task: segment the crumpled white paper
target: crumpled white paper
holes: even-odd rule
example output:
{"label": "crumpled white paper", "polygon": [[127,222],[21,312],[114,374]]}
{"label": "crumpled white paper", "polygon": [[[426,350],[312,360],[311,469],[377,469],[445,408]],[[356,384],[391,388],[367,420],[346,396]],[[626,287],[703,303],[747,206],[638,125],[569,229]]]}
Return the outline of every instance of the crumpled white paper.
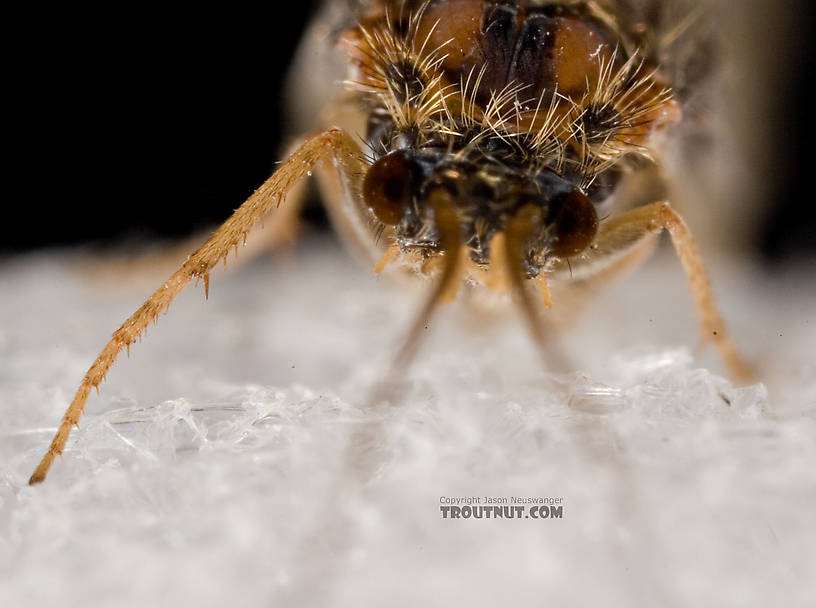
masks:
{"label": "crumpled white paper", "polygon": [[[496,606],[511,601],[542,605],[804,606],[816,596],[816,415],[816,287],[807,271],[776,277],[723,264],[714,265],[715,286],[740,347],[762,368],[764,383],[737,387],[724,377],[715,354],[695,355],[696,324],[679,265],[666,251],[590,305],[583,319],[562,341],[576,372],[547,375],[515,314],[478,321],[461,302],[445,308],[429,329],[429,339],[400,385],[401,405],[369,407],[367,396],[390,362],[422,295],[403,291],[354,264],[331,243],[309,242],[295,259],[260,259],[234,272],[214,275],[207,303],[200,288],[186,291],[147,336],[117,363],[43,486],[25,485],[81,377],[108,336],[164,278],[127,275],[119,285],[81,271],[77,254],[57,252],[8,260],[0,265],[0,593],[3,606],[444,605]],[[441,507],[469,497],[561,499],[561,518],[444,519]]]}

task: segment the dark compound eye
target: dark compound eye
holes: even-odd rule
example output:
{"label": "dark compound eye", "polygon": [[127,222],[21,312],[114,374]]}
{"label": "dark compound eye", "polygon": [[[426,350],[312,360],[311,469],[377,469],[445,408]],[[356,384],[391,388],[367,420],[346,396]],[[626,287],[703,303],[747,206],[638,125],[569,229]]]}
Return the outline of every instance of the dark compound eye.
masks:
{"label": "dark compound eye", "polygon": [[598,217],[592,201],[585,195],[576,189],[551,203],[547,221],[551,225],[551,229],[554,240],[552,250],[553,254],[560,257],[568,257],[582,252],[592,244],[598,229]]}
{"label": "dark compound eye", "polygon": [[400,220],[404,206],[408,201],[411,194],[411,182],[412,172],[408,160],[400,152],[392,152],[376,161],[368,170],[363,183],[363,195],[366,204],[383,224],[396,225]]}

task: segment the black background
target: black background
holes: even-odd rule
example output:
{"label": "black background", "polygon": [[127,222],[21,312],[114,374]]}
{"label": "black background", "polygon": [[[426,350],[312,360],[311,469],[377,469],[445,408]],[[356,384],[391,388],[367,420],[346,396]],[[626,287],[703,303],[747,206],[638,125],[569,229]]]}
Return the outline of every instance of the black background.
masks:
{"label": "black background", "polygon": [[[276,3],[247,13],[197,7],[187,12],[138,6],[130,10],[49,10],[19,18],[20,39],[12,43],[6,59],[5,97],[11,108],[7,112],[6,137],[8,194],[3,205],[4,218],[0,252],[13,253],[49,246],[92,242],[103,245],[130,240],[187,235],[225,219],[268,175],[279,156],[285,118],[281,94],[286,68],[315,2]],[[800,31],[787,34],[787,84],[779,93],[778,138],[771,145],[779,161],[768,215],[755,239],[757,251],[772,263],[816,251],[816,234],[810,182],[813,137],[812,98],[805,90],[814,62],[805,52],[808,27],[800,21]]]}

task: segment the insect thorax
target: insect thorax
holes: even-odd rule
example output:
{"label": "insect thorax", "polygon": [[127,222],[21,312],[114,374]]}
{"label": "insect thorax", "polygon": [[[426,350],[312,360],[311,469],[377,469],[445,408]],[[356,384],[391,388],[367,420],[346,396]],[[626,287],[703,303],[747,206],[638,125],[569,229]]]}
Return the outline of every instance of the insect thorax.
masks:
{"label": "insect thorax", "polygon": [[607,198],[630,161],[650,159],[649,138],[653,130],[677,119],[680,111],[654,65],[647,65],[615,25],[614,17],[588,2],[506,2],[475,0],[439,0],[427,2],[375,2],[359,25],[346,33],[342,41],[352,61],[352,85],[369,117],[365,138],[373,165],[367,177],[367,199],[377,220],[391,226],[401,247],[440,247],[434,211],[425,204],[428,188],[445,188],[454,202],[463,240],[476,262],[487,262],[490,241],[523,207],[539,206],[541,228],[530,241],[529,271],[533,273],[548,255],[573,255],[590,244],[598,219],[576,217],[589,214],[584,199],[597,203]]}

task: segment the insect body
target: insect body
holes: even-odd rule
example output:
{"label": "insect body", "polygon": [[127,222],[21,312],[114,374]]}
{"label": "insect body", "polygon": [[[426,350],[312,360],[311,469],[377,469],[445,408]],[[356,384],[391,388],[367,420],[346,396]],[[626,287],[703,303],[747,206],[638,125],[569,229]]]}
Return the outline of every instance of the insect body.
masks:
{"label": "insect body", "polygon": [[[202,279],[207,290],[209,272],[271,210],[273,221],[284,222],[298,211],[297,200],[284,201],[293,186],[311,170],[318,170],[326,204],[340,232],[360,244],[381,270],[390,263],[436,281],[397,360],[400,365],[411,357],[422,327],[440,302],[453,298],[462,283],[510,290],[516,298],[538,345],[546,350],[547,334],[540,308],[551,305],[549,284],[581,285],[605,279],[642,257],[663,229],[668,230],[689,279],[705,337],[715,343],[734,376],[747,375],[717,312],[702,262],[683,219],[663,200],[631,209],[620,193],[619,183],[655,164],[654,137],[681,118],[681,105],[658,61],[660,54],[644,33],[645,1],[563,0],[559,1],[409,0],[349,2],[336,42],[346,55],[352,117],[305,140],[267,181],[118,330],[86,374],[45,457],[30,479],[31,483],[41,482],[81,414],[91,389],[97,387],[123,346],[127,348],[192,279]],[[335,13],[340,2],[327,6]]]}

